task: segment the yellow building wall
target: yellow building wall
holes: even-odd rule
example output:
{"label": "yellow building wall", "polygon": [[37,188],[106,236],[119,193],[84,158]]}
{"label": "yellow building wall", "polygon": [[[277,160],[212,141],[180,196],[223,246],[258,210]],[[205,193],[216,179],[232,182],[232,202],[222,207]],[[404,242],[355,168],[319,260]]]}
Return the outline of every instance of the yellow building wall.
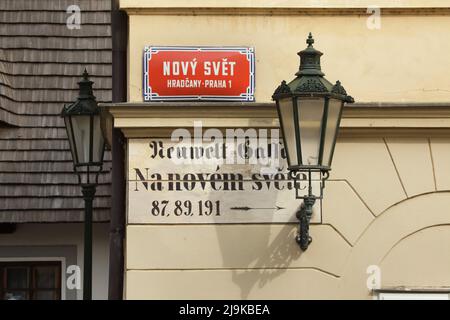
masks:
{"label": "yellow building wall", "polygon": [[256,88],[255,97],[257,102],[269,102],[276,86],[283,80],[292,80],[299,65],[299,57],[295,54],[306,47],[305,41],[309,31],[315,36],[315,48],[323,52],[322,61],[322,69],[331,83],[340,80],[348,91],[360,102],[441,102],[450,100],[450,79],[443,70],[450,70],[450,61],[445,53],[450,51],[450,39],[444,30],[450,29],[450,20],[448,15],[407,15],[403,16],[381,15],[381,28],[372,30],[367,27],[367,22],[370,15],[330,15],[273,14],[228,15],[209,14],[195,15],[150,15],[130,15],[129,59],[129,100],[133,102],[142,101],[142,58],[144,45],[188,45],[247,46],[255,48],[256,64]]}
{"label": "yellow building wall", "polygon": [[302,8],[366,8],[370,6],[379,6],[385,8],[445,8],[450,6],[450,0],[355,0],[317,0],[313,1],[309,0],[218,0],[168,0],[164,1],[154,0],[120,0],[120,4],[121,8],[134,14],[138,14],[144,12],[151,13],[158,9],[175,9],[179,8],[184,9],[196,8],[200,9],[205,8],[233,9],[236,8],[240,9],[247,8],[253,9],[257,8],[270,9],[278,9],[285,8],[289,9]]}
{"label": "yellow building wall", "polygon": [[[301,252],[294,240],[297,224],[189,225],[127,225],[126,242],[126,279],[125,298],[130,299],[302,299],[373,298],[366,284],[370,275],[366,270],[373,264],[381,270],[381,287],[450,287],[450,218],[447,211],[450,206],[450,137],[427,134],[402,137],[381,133],[370,136],[341,136],[336,147],[332,173],[324,191],[322,224],[313,225],[310,230],[313,240],[307,252]],[[449,15],[381,15],[381,30],[370,30],[366,26],[368,15],[327,15],[325,11],[311,16],[266,11],[242,15],[208,14],[171,13],[171,6],[179,10],[187,1],[169,1],[163,12],[152,14],[152,9],[162,2],[122,0],[121,4],[130,13],[129,56],[129,102],[142,102],[142,54],[145,45],[239,45],[256,47],[256,102],[268,102],[279,81],[292,79],[300,61],[295,52],[304,49],[306,35],[310,30],[316,38],[315,47],[323,52],[322,69],[330,81],[340,80],[357,102],[450,102],[450,78],[444,70],[450,70],[449,48],[450,40],[445,30],[450,28]],[[400,1],[405,7],[426,6],[423,1]],[[153,119],[136,119],[124,121],[141,121],[142,127]],[[438,6],[447,1],[428,1],[430,5]],[[230,1],[246,7],[248,1]],[[337,5],[332,1],[317,1],[325,5]],[[261,1],[267,6],[277,1]],[[205,2],[195,1],[198,6]]]}
{"label": "yellow building wall", "polygon": [[[337,145],[332,174],[326,186],[322,214],[323,223],[311,227],[313,242],[307,252],[301,252],[294,240],[297,225],[254,224],[248,225],[127,225],[126,298],[131,299],[304,299],[372,298],[372,293],[366,284],[368,278],[367,269],[373,264],[381,269],[381,288],[404,287],[450,287],[450,254],[450,219],[447,213],[450,206],[450,193],[448,187],[436,185],[436,177],[450,170],[450,158],[448,150],[442,148],[443,144],[450,145],[450,139],[406,138],[380,138],[342,138]],[[404,160],[411,159],[413,164]]]}

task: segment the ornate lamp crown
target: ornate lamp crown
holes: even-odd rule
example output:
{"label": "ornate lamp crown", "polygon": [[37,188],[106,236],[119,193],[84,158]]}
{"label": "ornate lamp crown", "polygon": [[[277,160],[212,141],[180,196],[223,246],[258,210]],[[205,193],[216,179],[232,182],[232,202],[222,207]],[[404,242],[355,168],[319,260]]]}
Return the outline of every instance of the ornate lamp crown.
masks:
{"label": "ornate lamp crown", "polygon": [[94,82],[89,80],[89,75],[86,69],[85,67],[85,69],[82,76],[83,76],[82,80],[78,82],[79,86],[79,95],[78,99],[95,99],[92,87],[93,83]]}
{"label": "ornate lamp crown", "polygon": [[308,44],[307,48],[297,53],[300,57],[300,66],[295,79],[288,83],[286,81],[282,81],[281,85],[276,89],[272,97],[274,100],[294,95],[299,96],[311,95],[326,96],[332,97],[348,103],[353,103],[354,99],[348,95],[339,80],[334,85],[327,80],[324,76],[325,75],[321,70],[320,60],[323,53],[317,50],[313,47],[314,41],[312,34],[310,32],[306,42]]}
{"label": "ornate lamp crown", "polygon": [[78,82],[79,88],[79,95],[74,103],[68,105],[63,107],[62,114],[63,116],[68,115],[79,115],[98,114],[99,110],[95,96],[93,94],[93,81],[89,80],[89,75],[86,69],[84,71],[82,80]]}
{"label": "ornate lamp crown", "polygon": [[313,47],[314,40],[312,36],[311,31],[306,41],[309,47],[297,53],[300,57],[300,65],[299,70],[296,74],[296,76],[307,75],[311,75],[324,76],[324,74],[321,70],[320,61],[320,57],[324,54]]}

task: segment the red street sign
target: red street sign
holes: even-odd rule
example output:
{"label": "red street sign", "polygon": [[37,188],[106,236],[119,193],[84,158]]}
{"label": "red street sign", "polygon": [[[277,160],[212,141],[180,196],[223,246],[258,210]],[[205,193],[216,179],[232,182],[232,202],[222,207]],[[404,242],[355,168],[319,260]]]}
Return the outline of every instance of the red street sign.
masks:
{"label": "red street sign", "polygon": [[144,87],[143,92],[145,101],[203,100],[216,101],[254,101],[255,69],[254,48],[242,47],[145,47],[144,54],[144,68],[143,81]]}

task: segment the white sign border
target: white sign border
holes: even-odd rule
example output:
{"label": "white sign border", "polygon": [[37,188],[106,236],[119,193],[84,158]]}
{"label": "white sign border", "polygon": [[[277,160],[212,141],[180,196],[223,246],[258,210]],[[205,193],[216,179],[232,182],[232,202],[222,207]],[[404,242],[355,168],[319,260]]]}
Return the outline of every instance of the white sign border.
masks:
{"label": "white sign border", "polygon": [[[254,95],[255,83],[255,56],[253,47],[234,47],[198,46],[144,46],[143,65],[143,98],[145,102],[156,101],[227,101],[250,102],[255,101]],[[155,92],[152,92],[152,89],[148,82],[149,68],[148,63],[151,59],[151,55],[161,51],[202,51],[221,52],[238,51],[242,54],[246,55],[250,65],[249,80],[250,85],[245,92],[237,96],[205,95],[166,96],[162,96]]]}

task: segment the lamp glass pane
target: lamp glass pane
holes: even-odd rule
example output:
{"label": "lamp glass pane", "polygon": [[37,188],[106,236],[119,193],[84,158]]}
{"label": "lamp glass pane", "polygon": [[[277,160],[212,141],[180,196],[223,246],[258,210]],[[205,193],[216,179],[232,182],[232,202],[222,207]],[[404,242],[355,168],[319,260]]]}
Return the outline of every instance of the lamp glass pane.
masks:
{"label": "lamp glass pane", "polygon": [[344,102],[336,99],[329,99],[327,123],[325,131],[325,135],[323,153],[323,160],[322,162],[324,166],[331,166],[335,141],[336,141],[336,137],[338,130],[337,131],[340,121],[341,110]]}
{"label": "lamp glass pane", "polygon": [[72,132],[72,124],[70,120],[71,117],[69,116],[64,116],[65,125],[69,142],[69,144],[72,156],[73,161],[76,165],[78,162],[78,160],[76,154],[75,147],[75,143],[74,138]]}
{"label": "lamp glass pane", "polygon": [[105,144],[104,138],[103,135],[101,128],[101,119],[100,115],[95,115],[94,117],[93,130],[94,134],[93,139],[93,162],[102,162],[103,158],[103,152]]}
{"label": "lamp glass pane", "polygon": [[76,150],[78,157],[79,164],[85,164],[89,162],[89,157],[90,135],[90,115],[72,115],[71,118],[73,128],[74,140],[76,146]]}
{"label": "lamp glass pane", "polygon": [[279,114],[281,118],[280,123],[282,130],[284,146],[287,154],[288,162],[288,166],[293,166],[298,165],[297,153],[295,131],[295,124],[293,108],[293,98],[286,98],[278,101]]}
{"label": "lamp glass pane", "polygon": [[325,98],[297,98],[297,105],[299,118],[300,140],[302,156],[302,166],[309,166],[318,165],[320,144],[321,140],[321,128]]}

